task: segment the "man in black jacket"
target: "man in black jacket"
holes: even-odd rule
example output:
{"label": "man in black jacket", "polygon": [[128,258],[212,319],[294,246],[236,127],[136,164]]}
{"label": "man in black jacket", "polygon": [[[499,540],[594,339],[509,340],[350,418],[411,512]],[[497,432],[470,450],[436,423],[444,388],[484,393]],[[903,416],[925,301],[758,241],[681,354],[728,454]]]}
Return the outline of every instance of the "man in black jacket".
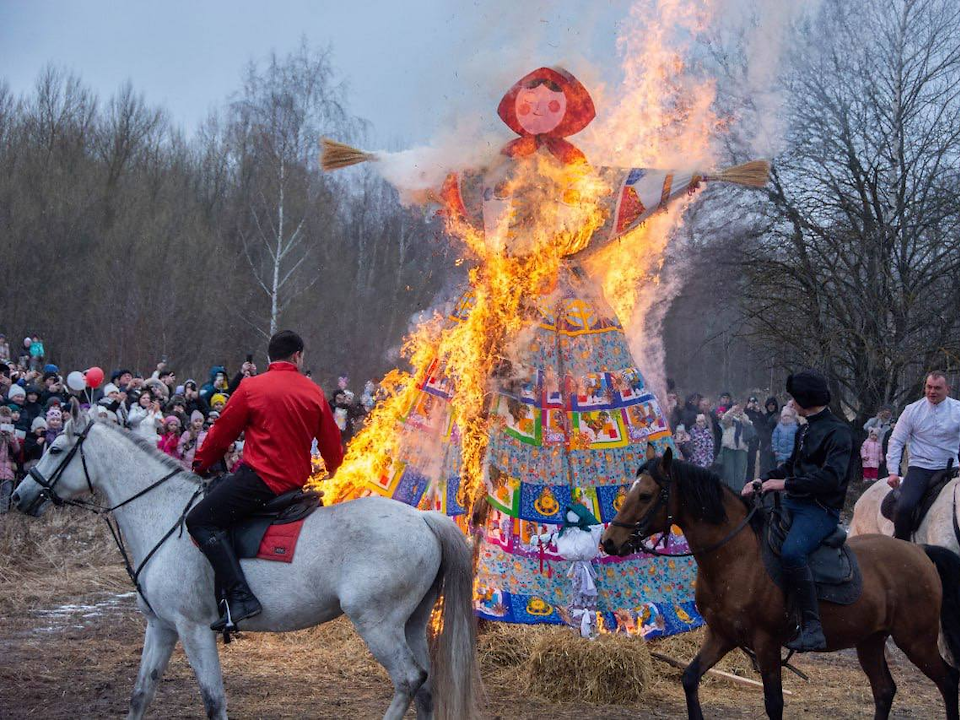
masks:
{"label": "man in black jacket", "polygon": [[[784,506],[792,513],[792,523],[781,552],[783,572],[790,593],[800,609],[801,624],[799,636],[787,644],[788,648],[800,651],[825,650],[826,643],[820,622],[817,595],[812,573],[807,563],[808,557],[837,526],[845,498],[853,449],[853,437],[849,426],[833,414],[827,406],[831,397],[824,377],[814,371],[804,371],[790,376],[787,381],[787,390],[799,415],[807,419],[793,454],[785,463],[764,475],[763,491],[786,491]],[[744,494],[752,493],[752,486],[746,485]]]}

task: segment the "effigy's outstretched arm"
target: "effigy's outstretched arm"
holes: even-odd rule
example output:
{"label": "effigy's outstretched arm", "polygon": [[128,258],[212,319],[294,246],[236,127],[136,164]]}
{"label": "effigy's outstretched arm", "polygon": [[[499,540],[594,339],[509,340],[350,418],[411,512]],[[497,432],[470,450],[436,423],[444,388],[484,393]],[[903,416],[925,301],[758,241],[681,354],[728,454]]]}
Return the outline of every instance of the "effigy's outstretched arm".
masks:
{"label": "effigy's outstretched arm", "polygon": [[639,226],[652,215],[664,209],[672,202],[697,190],[704,181],[728,182],[753,187],[764,187],[769,173],[769,162],[760,160],[713,173],[691,171],[638,168],[601,168],[599,172],[613,190],[607,201],[610,203],[607,221],[594,235],[588,248],[583,252],[592,253]]}

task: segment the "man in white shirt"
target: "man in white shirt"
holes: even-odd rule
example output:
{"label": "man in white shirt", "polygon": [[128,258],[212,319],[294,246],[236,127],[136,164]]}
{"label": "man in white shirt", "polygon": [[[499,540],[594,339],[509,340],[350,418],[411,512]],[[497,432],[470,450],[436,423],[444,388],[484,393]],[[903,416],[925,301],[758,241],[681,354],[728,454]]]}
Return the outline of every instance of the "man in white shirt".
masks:
{"label": "man in white shirt", "polygon": [[[907,406],[898,420],[890,436],[887,455],[888,483],[893,488],[900,486],[901,490],[894,521],[896,538],[910,540],[912,515],[922,498],[931,477],[952,464],[956,467],[960,442],[960,401],[949,397],[950,388],[944,373],[935,370],[927,376],[925,383],[925,397]],[[902,481],[898,475],[904,446],[909,448],[909,467]]]}

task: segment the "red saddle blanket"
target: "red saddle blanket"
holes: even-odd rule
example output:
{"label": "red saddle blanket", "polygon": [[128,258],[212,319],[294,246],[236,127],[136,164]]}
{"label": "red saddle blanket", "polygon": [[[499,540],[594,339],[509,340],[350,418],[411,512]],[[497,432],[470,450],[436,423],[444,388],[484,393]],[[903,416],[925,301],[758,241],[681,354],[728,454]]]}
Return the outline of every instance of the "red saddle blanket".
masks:
{"label": "red saddle blanket", "polygon": [[288,563],[292,562],[297,543],[304,521],[300,520],[294,522],[270,525],[267,529],[260,543],[256,558],[261,559]]}

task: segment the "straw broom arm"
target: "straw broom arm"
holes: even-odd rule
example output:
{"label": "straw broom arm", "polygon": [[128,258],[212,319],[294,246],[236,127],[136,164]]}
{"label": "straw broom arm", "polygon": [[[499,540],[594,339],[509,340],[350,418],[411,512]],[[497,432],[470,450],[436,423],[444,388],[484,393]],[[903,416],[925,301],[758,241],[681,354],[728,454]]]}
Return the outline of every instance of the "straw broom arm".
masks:
{"label": "straw broom arm", "polygon": [[[762,682],[748,678],[741,677],[727,672],[712,668],[706,672],[744,686],[756,689],[763,689]],[[682,670],[686,668],[687,664],[677,659],[662,653],[655,651],[651,651],[651,656],[674,667]],[[792,695],[793,693],[788,690],[783,690],[783,695]]]}

